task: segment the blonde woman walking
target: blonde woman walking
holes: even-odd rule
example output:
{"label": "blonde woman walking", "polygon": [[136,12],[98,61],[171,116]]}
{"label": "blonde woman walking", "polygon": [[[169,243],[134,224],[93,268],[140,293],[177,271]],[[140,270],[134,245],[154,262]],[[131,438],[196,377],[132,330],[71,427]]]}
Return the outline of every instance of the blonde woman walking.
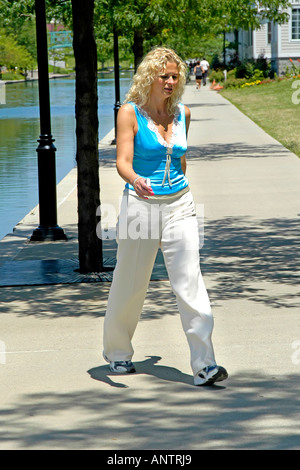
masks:
{"label": "blonde woman walking", "polygon": [[[132,338],[140,316],[158,248],[162,250],[171,285],[175,294],[183,326],[190,349],[190,361],[195,385],[207,385],[227,378],[226,370],[216,364],[212,341],[213,319],[209,300],[200,270],[198,228],[193,199],[185,174],[186,168],[187,133],[190,121],[190,110],[181,103],[186,77],[186,65],[173,50],[159,47],[148,53],[138,68],[125,103],[118,112],[117,133],[117,171],[126,182],[118,224],[118,243],[117,262],[110,291],[104,324],[103,353],[112,371],[119,373],[134,373]],[[168,332],[161,332],[162,341],[167,341]]]}

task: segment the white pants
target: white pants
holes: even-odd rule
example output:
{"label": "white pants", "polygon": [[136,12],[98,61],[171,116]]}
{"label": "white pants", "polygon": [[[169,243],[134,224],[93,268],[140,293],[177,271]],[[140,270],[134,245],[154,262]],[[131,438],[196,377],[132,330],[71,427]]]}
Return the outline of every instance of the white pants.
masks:
{"label": "white pants", "polygon": [[213,327],[213,319],[208,296],[200,270],[198,225],[192,196],[190,192],[163,201],[155,199],[143,200],[125,190],[122,202],[118,225],[118,241],[117,262],[110,291],[104,326],[104,353],[110,361],[122,361],[131,360],[134,352],[131,341],[140,317],[158,249],[161,248],[172,288],[175,293],[183,327],[190,349],[192,370],[194,375],[208,365],[216,365],[211,338]]}

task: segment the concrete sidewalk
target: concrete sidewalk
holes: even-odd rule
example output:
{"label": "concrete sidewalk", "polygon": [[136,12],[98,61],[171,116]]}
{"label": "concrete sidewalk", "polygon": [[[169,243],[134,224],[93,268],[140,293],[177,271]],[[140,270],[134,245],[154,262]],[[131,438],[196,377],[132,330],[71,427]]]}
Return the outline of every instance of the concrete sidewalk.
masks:
{"label": "concrete sidewalk", "polygon": [[[186,88],[184,101],[192,110],[188,156],[188,176],[196,204],[205,209],[205,242],[201,251],[202,269],[212,303],[215,320],[214,341],[217,360],[228,369],[230,378],[225,382],[210,388],[194,388],[189,363],[189,354],[176,305],[163,265],[158,257],[141,319],[134,338],[136,374],[125,377],[112,375],[102,358],[102,328],[110,282],[109,278],[83,277],[73,273],[77,262],[77,215],[76,168],[58,186],[58,221],[69,237],[67,242],[28,243],[28,238],[38,223],[37,207],[21,221],[14,232],[0,241],[0,310],[1,316],[0,345],[0,449],[46,449],[157,450],[250,449],[300,449],[299,406],[300,332],[299,326],[300,190],[300,160],[266,134],[220,95],[206,87],[198,91],[192,82]],[[112,213],[116,217],[124,184],[115,171],[115,149],[108,138],[101,145],[100,181],[102,204],[116,209]],[[115,256],[115,243],[107,240],[104,244],[104,258],[112,261]]]}

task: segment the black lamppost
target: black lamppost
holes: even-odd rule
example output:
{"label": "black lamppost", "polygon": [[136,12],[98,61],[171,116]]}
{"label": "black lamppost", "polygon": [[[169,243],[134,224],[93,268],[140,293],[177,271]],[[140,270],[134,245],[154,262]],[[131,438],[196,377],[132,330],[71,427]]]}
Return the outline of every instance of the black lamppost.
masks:
{"label": "black lamppost", "polygon": [[63,229],[57,225],[56,175],[55,158],[55,153],[56,149],[53,143],[54,141],[51,132],[50,101],[48,65],[48,52],[47,37],[45,0],[35,0],[36,22],[37,53],[39,82],[40,132],[39,145],[37,149],[38,157],[39,208],[39,228],[35,229],[31,237],[31,241],[60,240],[66,239]]}
{"label": "black lamppost", "polygon": [[115,98],[114,115],[115,137],[113,141],[112,140],[112,144],[116,144],[117,130],[117,115],[119,110],[121,106],[120,99],[120,84],[119,63],[119,58],[118,37],[118,32],[115,26],[113,27],[114,49],[114,69],[115,91]]}

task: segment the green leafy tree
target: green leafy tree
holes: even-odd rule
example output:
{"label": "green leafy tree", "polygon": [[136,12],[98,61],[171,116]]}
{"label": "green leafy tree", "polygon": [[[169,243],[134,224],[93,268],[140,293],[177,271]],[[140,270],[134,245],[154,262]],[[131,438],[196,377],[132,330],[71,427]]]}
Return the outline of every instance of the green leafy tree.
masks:
{"label": "green leafy tree", "polygon": [[[2,26],[2,33],[10,38],[10,42],[14,40],[14,47],[17,51],[13,55],[19,62],[14,65],[20,68],[29,68],[33,67],[37,56],[36,49],[35,26],[34,4],[34,0],[15,1],[5,0],[0,0],[0,23]],[[23,46],[20,48],[16,48],[16,45]]]}
{"label": "green leafy tree", "polygon": [[163,33],[166,29],[166,25],[170,28],[178,23],[178,15],[180,12],[180,7],[183,1],[174,2],[169,0],[96,0],[95,7],[96,28],[101,28],[104,23],[112,31],[115,26],[120,36],[129,38],[131,42],[131,46],[134,57],[134,64],[135,69],[146,51],[145,46],[148,40],[148,46],[155,38],[155,42],[161,43],[163,38]]}
{"label": "green leafy tree", "polygon": [[[252,0],[206,0],[206,2],[196,2],[192,0],[186,0],[184,18],[189,27],[182,31],[182,24],[180,34],[185,38],[181,43],[180,48],[184,43],[184,50],[189,51],[191,56],[197,56],[202,55],[196,52],[205,50],[205,54],[215,58],[219,56],[222,48],[221,43],[224,32],[229,31],[234,31],[237,38],[237,30],[241,28],[247,30],[250,28],[255,29],[260,28],[262,20],[274,21],[280,23],[284,23],[288,18],[288,14],[285,10],[289,5],[289,0],[263,0],[259,2],[255,2]],[[176,40],[178,33],[174,33],[172,37],[172,45]],[[238,45],[237,40],[231,46],[237,49]]]}
{"label": "green leafy tree", "polygon": [[250,0],[206,0],[206,2],[195,2],[192,0],[186,0],[186,11],[191,23],[193,30],[201,21],[201,28],[207,32],[211,31],[214,35],[223,31],[227,28],[233,29],[237,28],[250,29],[260,28],[261,20],[267,19],[280,23],[286,22],[288,18],[288,14],[284,11],[290,4],[289,0],[264,0],[257,2]]}
{"label": "green leafy tree", "polygon": [[12,35],[7,35],[3,29],[0,33],[0,66],[5,66],[9,69],[13,69],[17,68],[23,70],[29,69],[33,66],[34,60],[27,50],[24,46],[18,44]]}
{"label": "green leafy tree", "polygon": [[103,24],[102,28],[95,28],[95,35],[97,47],[97,54],[98,60],[101,64],[103,69],[105,62],[113,57],[113,46],[114,48],[113,39],[113,34],[107,26]]}
{"label": "green leafy tree", "polygon": [[261,19],[267,19],[282,22],[287,21],[287,13],[281,10],[289,5],[288,0],[263,0],[258,3],[248,0],[206,0],[206,2],[197,2],[193,0],[179,0],[175,2],[168,0],[95,0],[95,8],[96,28],[102,28],[104,24],[111,32],[114,26],[118,31],[120,36],[125,36],[130,39],[136,68],[143,55],[153,44],[170,44],[175,45],[178,52],[182,51],[185,55],[194,55],[195,50],[204,38],[214,37],[226,30],[233,30],[237,28],[259,28]]}
{"label": "green leafy tree", "polygon": [[8,32],[13,34],[17,34],[24,22],[34,17],[34,0],[12,1],[14,0],[0,0],[0,18],[1,24]]}
{"label": "green leafy tree", "polygon": [[[206,38],[213,39],[225,30],[234,30],[240,28],[259,28],[261,19],[272,20],[281,23],[287,20],[287,13],[281,11],[289,5],[289,0],[264,0],[257,2],[250,0],[206,0],[206,2],[197,2],[193,0],[178,0],[174,2],[170,0],[95,0],[94,21],[99,60],[102,62],[113,56],[113,44],[112,37],[113,27],[117,28],[120,42],[119,46],[120,54],[123,54],[123,45],[128,50],[128,43],[134,56],[135,69],[144,54],[154,45],[171,45],[184,57],[197,55],[197,51]],[[15,34],[20,30],[20,26],[30,19],[34,12],[34,0],[0,0],[0,19],[5,27],[13,29]],[[53,19],[72,28],[72,0],[46,0],[48,21]]]}
{"label": "green leafy tree", "polygon": [[46,0],[46,9],[47,17],[49,21],[54,20],[64,25],[72,26],[73,22],[72,8],[72,4],[71,0]]}
{"label": "green leafy tree", "polygon": [[31,20],[27,20],[29,21],[24,22],[24,24],[20,26],[20,28],[18,32],[15,36],[17,42],[25,48],[34,60],[36,63],[37,59],[36,36],[36,32],[35,21]]}

